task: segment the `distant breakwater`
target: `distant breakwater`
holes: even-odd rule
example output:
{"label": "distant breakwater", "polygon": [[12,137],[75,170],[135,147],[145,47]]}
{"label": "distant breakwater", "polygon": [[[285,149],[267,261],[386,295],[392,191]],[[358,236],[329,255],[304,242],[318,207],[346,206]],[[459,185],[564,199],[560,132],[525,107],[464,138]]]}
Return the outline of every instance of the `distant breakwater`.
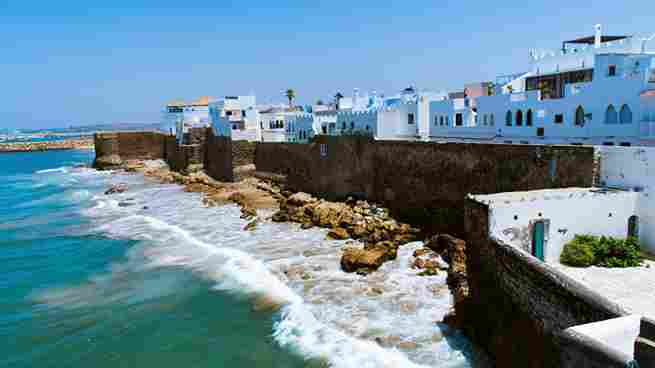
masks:
{"label": "distant breakwater", "polygon": [[71,139],[69,140],[35,142],[24,142],[0,143],[0,153],[21,152],[43,151],[54,150],[86,149],[94,149],[94,144],[92,139]]}

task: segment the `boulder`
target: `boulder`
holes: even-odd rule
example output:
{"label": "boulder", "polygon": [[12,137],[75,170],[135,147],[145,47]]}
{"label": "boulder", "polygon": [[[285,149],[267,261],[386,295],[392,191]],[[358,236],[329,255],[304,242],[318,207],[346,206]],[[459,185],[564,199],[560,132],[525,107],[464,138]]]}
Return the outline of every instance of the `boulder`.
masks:
{"label": "boulder", "polygon": [[386,248],[381,247],[368,250],[364,249],[347,247],[344,251],[341,261],[341,267],[343,271],[351,273],[365,271],[369,272],[377,270],[385,261],[388,257]]}
{"label": "boulder", "polygon": [[289,219],[289,215],[286,211],[280,210],[281,211],[277,211],[272,217],[272,221],[275,222],[288,222],[290,218]]}
{"label": "boulder", "polygon": [[364,249],[368,251],[375,250],[383,250],[385,253],[385,257],[384,262],[388,261],[393,260],[397,258],[398,245],[390,241],[382,241],[375,244],[369,244],[365,245]]}
{"label": "boulder", "polygon": [[358,239],[365,238],[369,236],[369,233],[365,225],[357,224],[355,225],[349,229],[350,234],[354,239]]}
{"label": "boulder", "polygon": [[109,189],[104,192],[105,195],[109,195],[122,193],[127,192],[128,188],[127,184],[121,183],[120,184],[116,184],[111,186]]}
{"label": "boulder", "polygon": [[254,231],[256,228],[258,224],[258,219],[255,218],[255,219],[250,222],[244,226],[243,230],[246,231]]}
{"label": "boulder", "polygon": [[93,165],[96,169],[103,170],[114,169],[122,167],[123,162],[119,155],[115,154],[109,154],[111,155],[106,155],[96,158]]}
{"label": "boulder", "polygon": [[287,202],[289,205],[294,206],[301,207],[312,203],[317,202],[317,199],[313,197],[309,194],[302,192],[298,192],[288,197]]}
{"label": "boulder", "polygon": [[340,240],[344,240],[349,238],[350,236],[347,230],[343,228],[335,228],[331,230],[330,230],[327,235],[329,239]]}
{"label": "boulder", "polygon": [[352,225],[354,213],[350,207],[343,203],[339,203],[322,201],[314,206],[313,209],[312,220],[315,225],[322,227],[349,227]]}

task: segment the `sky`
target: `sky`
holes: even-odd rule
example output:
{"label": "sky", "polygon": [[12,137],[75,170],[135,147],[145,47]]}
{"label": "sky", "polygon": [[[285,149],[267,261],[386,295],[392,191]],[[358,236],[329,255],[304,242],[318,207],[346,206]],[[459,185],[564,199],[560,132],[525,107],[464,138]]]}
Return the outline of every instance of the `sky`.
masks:
{"label": "sky", "polygon": [[349,96],[354,88],[392,94],[409,85],[428,90],[447,91],[462,89],[464,83],[492,80],[498,75],[526,71],[529,48],[557,49],[563,40],[593,34],[593,25],[601,23],[606,34],[655,34],[655,2],[650,0],[596,1],[550,0],[546,1],[506,0],[487,1],[413,0],[396,1],[342,0],[159,1],[0,0],[0,128],[49,128],[113,122],[158,122],[163,104],[172,99],[191,99],[204,95],[215,96],[256,94],[258,103],[284,102],[282,91],[292,87],[296,92],[298,103],[308,104],[320,99],[328,102],[337,91]]}

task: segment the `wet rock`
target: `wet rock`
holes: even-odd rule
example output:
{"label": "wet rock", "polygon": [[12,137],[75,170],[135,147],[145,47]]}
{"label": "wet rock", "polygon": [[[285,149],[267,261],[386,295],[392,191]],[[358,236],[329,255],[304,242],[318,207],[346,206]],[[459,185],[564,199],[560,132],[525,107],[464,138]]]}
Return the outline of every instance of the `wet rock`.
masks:
{"label": "wet rock", "polygon": [[388,258],[387,249],[382,247],[378,247],[371,249],[346,248],[341,259],[341,268],[346,272],[365,272],[365,273],[377,270]]}
{"label": "wet rock", "polygon": [[340,240],[344,240],[349,238],[350,237],[347,230],[343,228],[335,228],[331,230],[330,230],[327,235],[329,239]]}
{"label": "wet rock", "polygon": [[334,228],[335,227],[349,227],[352,225],[354,213],[350,207],[342,203],[329,202],[323,201],[315,205],[312,212],[312,222],[317,226]]}
{"label": "wet rock", "polygon": [[115,154],[110,154],[112,155],[107,155],[96,158],[93,166],[97,169],[102,170],[106,170],[119,168],[122,166],[123,162],[119,155]]}
{"label": "wet rock", "polygon": [[360,224],[358,224],[351,227],[349,232],[351,236],[355,239],[359,239],[368,237],[369,233],[365,226]]}
{"label": "wet rock", "polygon": [[403,350],[415,350],[418,348],[418,344],[416,342],[410,341],[402,341],[397,345],[398,347],[399,348]]}
{"label": "wet rock", "polygon": [[254,219],[245,225],[243,229],[245,231],[254,231],[256,228],[258,224],[258,219]]}
{"label": "wet rock", "polygon": [[378,250],[384,250],[386,257],[384,261],[390,261],[396,259],[398,250],[398,245],[390,241],[384,241],[374,244],[368,244],[363,248],[367,251]]}
{"label": "wet rock", "polygon": [[287,212],[281,210],[277,212],[272,216],[272,221],[277,222],[288,222],[289,220],[289,216]]}
{"label": "wet rock", "polygon": [[312,228],[314,227],[313,223],[309,222],[305,222],[301,224],[301,229],[305,230],[308,229]]}
{"label": "wet rock", "polygon": [[105,195],[109,195],[122,193],[127,192],[128,188],[127,184],[121,183],[120,184],[116,184],[111,186],[109,189],[104,192]]}

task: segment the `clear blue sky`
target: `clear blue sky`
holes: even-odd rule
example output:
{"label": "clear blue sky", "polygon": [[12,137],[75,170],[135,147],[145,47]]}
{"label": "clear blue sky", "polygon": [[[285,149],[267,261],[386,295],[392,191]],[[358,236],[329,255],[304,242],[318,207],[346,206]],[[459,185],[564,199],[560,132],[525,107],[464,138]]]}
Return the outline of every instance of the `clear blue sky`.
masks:
{"label": "clear blue sky", "polygon": [[528,48],[557,48],[562,40],[591,34],[595,23],[603,23],[605,32],[614,34],[655,32],[655,2],[646,0],[598,1],[549,0],[469,1],[298,0],[202,1],[103,1],[104,6],[97,6],[98,1],[29,1],[0,0],[0,102],[0,127],[30,128],[113,122],[157,122],[162,103],[173,98],[191,98],[201,95],[217,96],[256,93],[259,102],[282,101],[281,90],[294,87],[302,104],[333,95],[338,89],[348,96],[353,88],[391,93],[412,83],[424,89],[453,90],[467,82],[490,80],[499,74],[523,71],[526,67]]}

